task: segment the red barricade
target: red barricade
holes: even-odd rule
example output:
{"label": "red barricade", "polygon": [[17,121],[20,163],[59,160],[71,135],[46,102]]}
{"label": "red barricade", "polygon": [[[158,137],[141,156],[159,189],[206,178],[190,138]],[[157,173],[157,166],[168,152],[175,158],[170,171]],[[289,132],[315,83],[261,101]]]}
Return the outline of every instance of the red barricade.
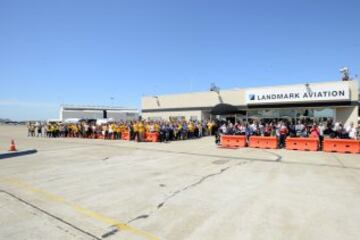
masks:
{"label": "red barricade", "polygon": [[269,137],[255,136],[251,136],[250,139],[249,146],[255,148],[273,149],[276,149],[278,145],[276,137]]}
{"label": "red barricade", "polygon": [[295,138],[288,137],[286,140],[286,149],[291,150],[295,150],[314,151],[318,151],[319,149],[319,142],[318,138]]}
{"label": "red barricade", "polygon": [[220,138],[220,146],[218,147],[227,148],[234,148],[245,147],[246,145],[246,140],[245,136],[239,135],[222,135]]}
{"label": "red barricade", "polygon": [[327,152],[331,152],[350,153],[360,153],[360,142],[359,140],[345,139],[335,139],[326,138],[323,142],[323,151]]}
{"label": "red barricade", "polygon": [[158,142],[159,140],[159,133],[155,132],[151,133],[147,132],[145,134],[145,141],[148,142]]}
{"label": "red barricade", "polygon": [[130,139],[130,137],[129,132],[122,132],[121,137],[122,140],[126,140],[129,141]]}

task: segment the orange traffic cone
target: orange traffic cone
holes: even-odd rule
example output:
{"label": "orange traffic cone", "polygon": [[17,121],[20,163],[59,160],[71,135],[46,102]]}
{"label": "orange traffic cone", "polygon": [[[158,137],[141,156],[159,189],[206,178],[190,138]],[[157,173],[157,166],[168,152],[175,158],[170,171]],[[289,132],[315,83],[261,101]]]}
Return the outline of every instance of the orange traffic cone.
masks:
{"label": "orange traffic cone", "polygon": [[12,139],[11,144],[9,150],[10,151],[17,151],[16,148],[14,139],[13,141]]}

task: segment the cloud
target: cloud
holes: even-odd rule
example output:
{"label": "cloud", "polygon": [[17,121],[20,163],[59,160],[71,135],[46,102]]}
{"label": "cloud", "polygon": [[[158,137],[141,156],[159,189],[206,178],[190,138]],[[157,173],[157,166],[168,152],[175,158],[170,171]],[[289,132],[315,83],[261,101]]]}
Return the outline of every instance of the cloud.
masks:
{"label": "cloud", "polygon": [[0,99],[0,106],[8,106],[25,107],[40,107],[38,108],[45,107],[59,107],[59,104],[52,103],[36,102],[23,101],[12,99]]}

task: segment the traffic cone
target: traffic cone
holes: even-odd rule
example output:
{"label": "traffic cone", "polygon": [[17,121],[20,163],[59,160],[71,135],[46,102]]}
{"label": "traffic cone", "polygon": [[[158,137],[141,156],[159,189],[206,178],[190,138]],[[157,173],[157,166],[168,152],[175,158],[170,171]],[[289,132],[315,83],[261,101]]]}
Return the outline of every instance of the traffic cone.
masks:
{"label": "traffic cone", "polygon": [[12,139],[11,144],[9,150],[10,151],[17,151],[16,148],[14,139],[13,141]]}

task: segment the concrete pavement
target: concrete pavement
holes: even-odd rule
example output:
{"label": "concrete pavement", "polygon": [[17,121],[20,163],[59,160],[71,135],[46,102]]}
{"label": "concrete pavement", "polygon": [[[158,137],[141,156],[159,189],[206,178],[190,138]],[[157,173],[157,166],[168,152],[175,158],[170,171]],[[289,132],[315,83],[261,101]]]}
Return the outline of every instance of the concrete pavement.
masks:
{"label": "concrete pavement", "polygon": [[329,239],[360,239],[360,155],[278,150],[264,150],[248,148],[233,150],[215,148],[213,138],[167,143],[140,143],[100,140],[27,138],[25,127],[0,126],[0,152],[8,147],[11,139],[15,139],[18,149],[36,148],[39,152],[30,155],[0,160],[0,239],[7,239],[195,239]]}

